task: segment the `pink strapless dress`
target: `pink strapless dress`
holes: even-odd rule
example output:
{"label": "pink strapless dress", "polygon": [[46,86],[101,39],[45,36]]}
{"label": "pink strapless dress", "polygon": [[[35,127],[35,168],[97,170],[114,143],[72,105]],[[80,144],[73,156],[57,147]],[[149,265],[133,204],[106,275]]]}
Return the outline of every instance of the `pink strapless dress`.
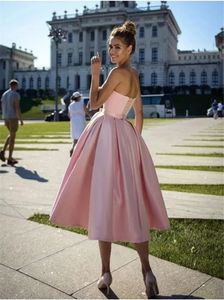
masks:
{"label": "pink strapless dress", "polygon": [[90,121],[80,137],[72,156],[53,207],[50,219],[55,224],[66,226],[79,226],[88,229],[88,238],[105,241],[126,241],[138,243],[149,240],[149,228],[166,229],[170,226],[154,166],[148,149],[143,139],[126,117],[135,100],[114,91],[105,103],[102,111],[95,114]]}

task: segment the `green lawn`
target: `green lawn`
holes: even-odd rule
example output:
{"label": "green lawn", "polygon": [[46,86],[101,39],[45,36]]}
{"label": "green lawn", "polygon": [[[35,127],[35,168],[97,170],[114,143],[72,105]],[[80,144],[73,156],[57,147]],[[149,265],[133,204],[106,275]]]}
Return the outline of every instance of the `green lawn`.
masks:
{"label": "green lawn", "polygon": [[[150,231],[151,241],[149,242],[150,254],[155,256],[178,264],[216,277],[224,279],[223,268],[224,223],[222,220],[205,220],[197,219],[199,220],[187,219],[170,219],[170,230],[164,231],[163,232],[152,230]],[[40,214],[36,214],[29,218],[29,220],[48,225],[58,227],[49,222],[49,215]],[[77,228],[73,227],[65,228],[61,228],[81,234],[87,234],[86,230],[82,228]],[[130,247],[134,246],[130,243],[122,243],[121,244]]]}
{"label": "green lawn", "polygon": [[[31,138],[35,135],[45,137],[43,136],[50,135],[56,135],[56,137],[60,131],[60,134],[63,133],[69,134],[70,130],[70,126],[69,122],[50,122],[32,123],[26,124],[24,120],[24,126],[20,126],[18,131],[17,134],[17,138]],[[1,140],[6,137],[7,134],[7,130],[5,126],[0,126],[1,130],[0,131],[0,140]]]}
{"label": "green lawn", "polygon": [[158,155],[165,155],[180,156],[194,156],[198,157],[196,156],[203,157],[224,157],[224,153],[215,152],[209,153],[167,153],[163,152],[165,153],[155,153]]}
{"label": "green lawn", "polygon": [[224,166],[203,166],[205,165],[200,166],[184,165],[155,165],[156,168],[169,169],[187,170],[207,171],[220,172],[224,172]]}
{"label": "green lawn", "polygon": [[167,184],[163,183],[165,184],[160,184],[160,188],[163,190],[180,192],[191,193],[207,194],[212,195],[223,196],[224,194],[224,183],[223,185],[215,184],[210,185],[208,184],[204,185],[196,184]]}

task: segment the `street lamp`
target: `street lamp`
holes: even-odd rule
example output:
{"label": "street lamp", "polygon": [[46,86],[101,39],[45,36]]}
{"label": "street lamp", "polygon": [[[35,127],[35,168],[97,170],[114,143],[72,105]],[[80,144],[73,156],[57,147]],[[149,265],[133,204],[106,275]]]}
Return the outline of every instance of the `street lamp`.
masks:
{"label": "street lamp", "polygon": [[55,26],[51,26],[50,31],[48,37],[51,37],[52,39],[55,43],[56,54],[55,59],[55,113],[54,120],[57,121],[59,120],[58,109],[58,89],[59,85],[58,68],[58,45],[63,39],[65,42],[66,38],[66,34],[67,32],[62,29]]}

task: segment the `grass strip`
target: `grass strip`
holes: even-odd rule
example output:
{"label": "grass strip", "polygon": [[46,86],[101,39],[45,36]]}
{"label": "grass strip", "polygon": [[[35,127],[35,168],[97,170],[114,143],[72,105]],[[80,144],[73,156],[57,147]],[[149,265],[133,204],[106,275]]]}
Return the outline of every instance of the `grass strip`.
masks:
{"label": "grass strip", "polygon": [[184,147],[199,148],[224,148],[224,145],[172,145],[172,147]]}
{"label": "grass strip", "polygon": [[[149,243],[150,254],[155,256],[172,262],[222,279],[224,278],[223,269],[223,255],[224,233],[224,220],[178,219],[170,219],[170,230],[164,231],[160,231],[150,230],[151,241]],[[55,227],[67,230],[80,234],[86,235],[88,234],[87,230],[79,227],[60,227],[53,224],[49,221],[49,215],[43,214],[35,214],[28,219],[28,220]],[[120,242],[117,244],[133,248],[133,244],[129,243]]]}
{"label": "grass strip", "polygon": [[203,166],[205,165],[200,166],[184,165],[157,165],[155,166],[156,168],[169,169],[188,170],[206,171],[220,172],[224,172],[224,166]]}
{"label": "grass strip", "polygon": [[224,194],[224,185],[220,184],[205,184],[207,185],[201,184],[160,184],[160,188],[163,190],[180,192],[191,193],[206,194],[219,196],[223,196]]}
{"label": "grass strip", "polygon": [[23,136],[21,135],[17,138],[20,139],[35,139],[33,138],[38,139],[50,139],[48,140],[55,139],[62,139],[64,140],[71,139],[70,137],[62,136],[56,136],[58,135],[53,136],[41,135],[37,136],[39,135],[31,136],[33,135]]}
{"label": "grass strip", "polygon": [[223,133],[222,135],[216,134],[211,135],[207,134],[194,134],[191,136],[204,137],[214,137],[212,138],[216,137],[220,137],[223,138],[224,137]]}
{"label": "grass strip", "polygon": [[224,157],[224,153],[219,153],[216,152],[212,153],[155,153],[158,155],[165,155],[180,156],[189,156],[204,157]]}
{"label": "grass strip", "polygon": [[[71,142],[59,141],[47,141],[35,140],[37,141],[31,140],[33,141],[28,140],[20,141],[21,140],[16,140],[16,144],[49,144],[47,145],[54,144],[71,144]],[[0,145],[1,143],[3,144],[2,140],[1,142],[0,140]]]}
{"label": "grass strip", "polygon": [[45,148],[36,148],[22,147],[15,147],[15,151],[58,151],[58,149],[55,149],[51,148],[53,149]]}
{"label": "grass strip", "polygon": [[224,139],[183,139],[186,141],[210,141],[208,142],[212,141],[210,142],[215,141],[220,141],[220,142],[224,141]]}
{"label": "grass strip", "polygon": [[[69,122],[49,122],[43,123],[38,122],[36,123],[30,123],[20,127],[17,133],[17,138],[26,137],[28,137],[32,135],[41,135],[52,134],[59,135],[59,133],[64,132],[68,134],[70,131],[70,126]],[[5,136],[9,133],[8,132],[5,126],[1,126],[0,138],[1,136]]]}

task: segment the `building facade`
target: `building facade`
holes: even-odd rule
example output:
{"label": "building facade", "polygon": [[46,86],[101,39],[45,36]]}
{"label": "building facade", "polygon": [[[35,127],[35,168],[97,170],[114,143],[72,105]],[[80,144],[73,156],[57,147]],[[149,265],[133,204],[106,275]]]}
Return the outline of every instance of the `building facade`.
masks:
{"label": "building facade", "polygon": [[[220,34],[216,36],[217,51],[182,51],[178,50],[178,36],[181,32],[172,12],[168,7],[165,1],[161,1],[160,5],[153,7],[147,1],[147,7],[139,9],[135,1],[101,1],[100,5],[96,5],[94,9],[88,9],[85,5],[82,14],[77,9],[74,15],[68,15],[66,11],[63,16],[58,16],[54,12],[51,20],[46,22],[53,28],[60,28],[66,32],[66,41],[60,40],[56,51],[56,44],[54,40],[51,41],[51,66],[50,70],[36,70],[33,65],[34,57],[30,56],[32,63],[27,67],[20,65],[16,68],[11,68],[6,78],[6,72],[0,80],[0,90],[5,85],[9,78],[14,77],[18,79],[23,89],[55,89],[56,85],[56,71],[58,71],[58,88],[63,88],[67,90],[79,90],[83,93],[88,93],[91,78],[90,71],[90,58],[98,52],[102,59],[102,69],[101,80],[103,81],[112,67],[107,52],[107,40],[113,27],[121,24],[128,19],[133,21],[137,24],[136,45],[136,50],[132,60],[132,65],[139,71],[140,82],[142,87],[157,86],[163,87],[192,86],[206,86],[210,88],[218,88],[223,87],[223,39],[222,30]],[[2,60],[0,51],[0,69]],[[57,69],[56,66],[56,54],[57,52]]]}
{"label": "building facade", "polygon": [[1,45],[0,46],[0,90],[3,90],[8,88],[8,83],[12,78],[16,76],[15,73],[18,69],[20,73],[21,72],[25,70],[30,70],[34,69],[34,61],[36,57],[34,56],[32,52],[28,52],[25,48],[25,50],[21,50],[21,48],[17,49],[15,43],[12,43],[12,48]]}

